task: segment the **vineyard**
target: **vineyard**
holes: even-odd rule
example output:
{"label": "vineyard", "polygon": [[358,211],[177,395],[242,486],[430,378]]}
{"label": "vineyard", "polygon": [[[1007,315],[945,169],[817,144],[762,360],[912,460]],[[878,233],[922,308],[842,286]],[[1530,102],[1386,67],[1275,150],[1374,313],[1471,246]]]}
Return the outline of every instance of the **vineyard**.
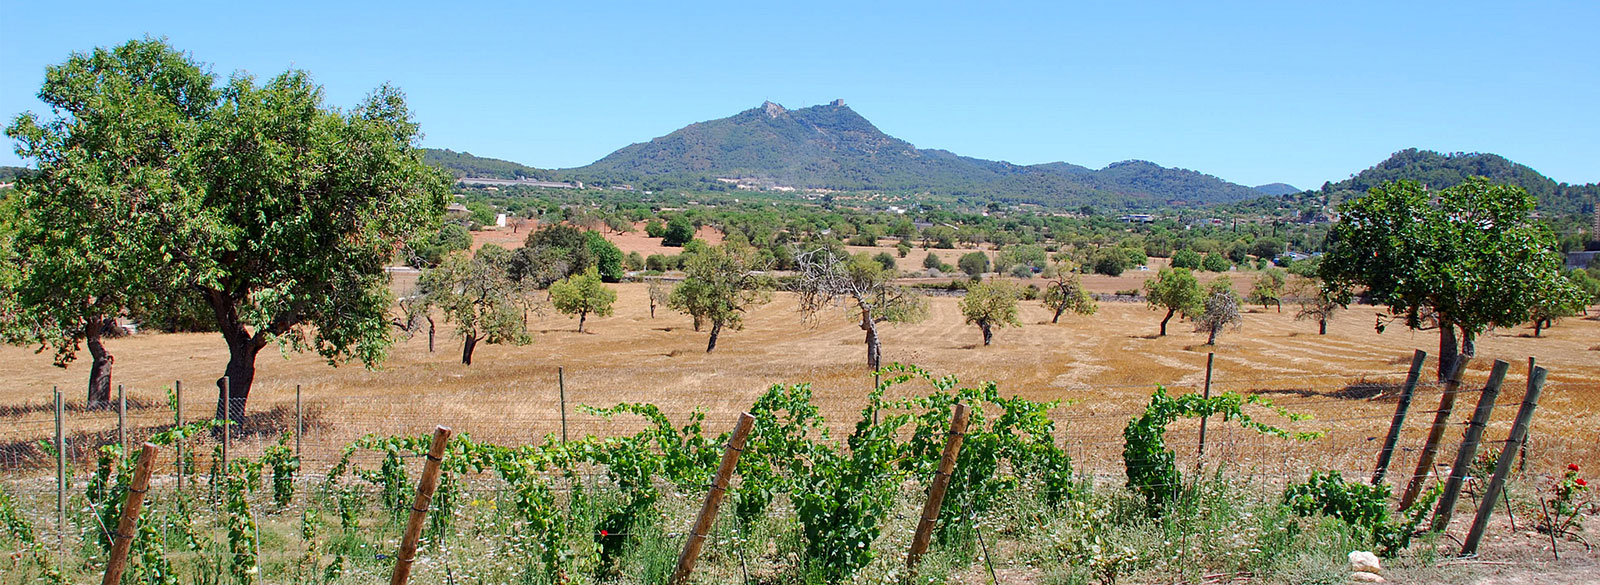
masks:
{"label": "vineyard", "polygon": [[[693,583],[980,582],[1343,582],[1345,552],[1376,549],[1399,571],[1423,581],[1454,581],[1470,569],[1443,561],[1456,546],[1425,524],[1446,483],[1435,480],[1411,507],[1392,512],[1389,483],[1366,486],[1358,459],[1377,458],[1373,444],[1307,466],[1296,453],[1312,452],[1356,417],[1318,419],[1296,411],[1297,397],[1257,393],[1168,391],[1158,385],[1124,421],[1122,436],[1067,440],[1061,423],[1097,416],[1086,403],[1039,402],[1006,394],[995,383],[972,384],[897,363],[881,371],[853,417],[831,421],[807,384],[773,385],[744,409],[755,419],[727,484],[713,478],[733,426],[700,410],[668,413],[652,404],[577,405],[562,417],[606,432],[503,445],[465,431],[446,443],[412,578],[425,583],[667,583],[697,509],[710,485],[726,485],[729,506],[710,526]],[[144,439],[160,448],[123,583],[356,583],[384,579],[392,570],[431,442],[427,435],[367,435],[339,447],[294,434],[326,435],[317,408],[282,409],[238,427],[181,417],[179,391],[169,387],[165,403],[135,403],[147,418],[165,411],[168,421],[91,450],[84,435],[70,442],[64,525],[57,522],[54,478],[23,472],[57,455],[49,440],[32,445],[42,457],[12,460],[19,479],[8,483],[3,501],[9,582],[82,582],[97,579],[107,563],[117,519],[139,462],[122,447]],[[1553,486],[1532,471],[1515,475],[1505,501],[1523,522],[1543,522],[1570,555],[1582,550],[1582,518],[1595,512],[1574,469]],[[914,569],[905,561],[959,406],[967,427],[932,527],[933,547]],[[1488,440],[1460,508],[1476,508],[1501,441]],[[1403,486],[1419,446],[1407,433],[1389,478]],[[1412,420],[1430,419],[1428,390],[1451,391],[1420,381]],[[1116,447],[1119,465],[1083,460],[1097,442]],[[1396,396],[1406,383],[1368,380],[1365,391]],[[1493,384],[1470,379],[1461,385],[1464,403],[1475,388]],[[1515,408],[1521,399],[1491,396],[1489,403]],[[1282,454],[1276,465],[1261,465],[1266,452]],[[20,424],[40,417],[14,412]],[[119,415],[82,410],[81,417]],[[1387,423],[1391,413],[1363,417]]]}

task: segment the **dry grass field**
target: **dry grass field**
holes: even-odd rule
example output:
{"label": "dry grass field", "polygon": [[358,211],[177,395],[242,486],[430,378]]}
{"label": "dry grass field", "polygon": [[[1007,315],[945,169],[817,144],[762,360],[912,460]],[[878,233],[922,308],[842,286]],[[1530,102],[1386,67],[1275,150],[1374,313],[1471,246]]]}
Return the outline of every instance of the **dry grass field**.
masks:
{"label": "dry grass field", "polygon": [[[345,443],[366,433],[419,433],[441,423],[489,441],[529,442],[562,430],[556,368],[564,367],[570,435],[630,430],[629,421],[606,422],[578,412],[576,404],[607,405],[621,401],[652,402],[680,421],[695,409],[707,410],[709,431],[720,432],[767,387],[776,383],[811,382],[833,428],[848,429],[873,382],[864,365],[863,333],[840,309],[805,323],[786,292],[749,314],[744,331],[726,331],[715,353],[705,353],[706,334],[692,331],[688,318],[661,307],[651,319],[644,284],[622,284],[614,317],[590,318],[586,333],[577,333],[575,320],[548,311],[531,319],[534,343],[523,346],[480,346],[471,367],[459,364],[459,342],[441,319],[435,352],[429,353],[425,334],[398,343],[380,368],[330,367],[313,356],[263,353],[248,411],[271,425],[289,424],[296,386],[302,386],[312,426],[306,438],[307,458],[331,460]],[[1313,466],[1369,472],[1395,405],[1392,388],[1403,379],[1412,350],[1436,347],[1436,335],[1392,326],[1384,335],[1373,332],[1373,307],[1360,307],[1341,313],[1322,337],[1313,323],[1293,321],[1291,306],[1282,313],[1249,308],[1241,331],[1224,333],[1216,348],[1202,346],[1205,337],[1175,319],[1166,337],[1154,337],[1161,315],[1138,303],[1102,303],[1096,316],[1066,316],[1056,325],[1037,301],[1022,303],[1022,327],[1002,329],[986,348],[976,327],[964,325],[953,297],[932,297],[930,316],[924,323],[886,327],[885,360],[912,364],[971,383],[994,379],[1003,393],[1068,403],[1055,410],[1059,436],[1084,468],[1103,475],[1120,475],[1121,428],[1159,383],[1180,392],[1198,391],[1204,382],[1207,351],[1217,353],[1213,390],[1264,394],[1278,404],[1317,418],[1291,424],[1262,409],[1264,419],[1299,430],[1326,430],[1321,440],[1299,443],[1259,437],[1231,425],[1213,424],[1207,456],[1265,476],[1299,479]],[[1480,388],[1496,358],[1513,364],[1486,440],[1503,439],[1523,391],[1529,355],[1551,372],[1532,435],[1529,471],[1554,470],[1571,462],[1600,467],[1600,321],[1574,317],[1536,338],[1522,328],[1495,330],[1481,339],[1468,379]],[[143,334],[108,342],[116,357],[115,382],[129,388],[132,428],[145,429],[170,422],[164,388],[183,380],[185,419],[208,417],[217,399],[214,382],[226,359],[225,347],[215,334]],[[52,386],[62,387],[70,400],[81,401],[87,363],[61,369],[27,348],[5,347],[0,350],[0,415],[9,468],[27,464],[33,440],[49,436],[54,424],[46,407]],[[1439,397],[1437,387],[1419,390],[1401,447],[1418,447]],[[116,425],[113,412],[72,412],[67,419],[67,433],[101,437]],[[1183,457],[1192,457],[1197,424],[1180,421],[1169,437]],[[1141,274],[1113,279],[1112,288],[1134,288]],[[1455,420],[1466,420],[1476,395],[1457,406]],[[1414,465],[1410,450],[1398,455],[1395,470]],[[926,388],[909,385],[893,393],[925,392]]]}

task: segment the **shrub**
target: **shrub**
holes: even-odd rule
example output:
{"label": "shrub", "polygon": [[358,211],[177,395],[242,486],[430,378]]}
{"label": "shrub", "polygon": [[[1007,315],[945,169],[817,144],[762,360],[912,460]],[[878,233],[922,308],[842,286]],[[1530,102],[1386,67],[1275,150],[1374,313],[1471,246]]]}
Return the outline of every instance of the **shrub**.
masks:
{"label": "shrub", "polygon": [[663,234],[662,246],[670,247],[682,247],[695,237],[695,227],[687,218],[680,216],[672,219],[667,225]]}
{"label": "shrub", "polygon": [[972,277],[977,277],[989,271],[990,261],[987,254],[980,251],[966,254],[959,258],[958,263],[961,270]]}
{"label": "shrub", "polygon": [[1419,525],[1442,491],[1443,483],[1439,484],[1410,508],[1400,519],[1393,518],[1387,504],[1391,492],[1387,483],[1371,486],[1358,482],[1345,482],[1337,471],[1313,472],[1306,483],[1292,484],[1285,490],[1283,503],[1300,517],[1321,514],[1341,520],[1359,531],[1363,537],[1377,545],[1382,556],[1393,557],[1408,546]]}
{"label": "shrub", "polygon": [[1197,252],[1191,249],[1184,249],[1176,252],[1172,255],[1170,265],[1174,268],[1184,268],[1192,270],[1200,269],[1202,261],[1201,255]]}
{"label": "shrub", "polygon": [[1204,257],[1201,267],[1203,270],[1213,272],[1227,272],[1233,266],[1229,259],[1217,254],[1210,254]]}

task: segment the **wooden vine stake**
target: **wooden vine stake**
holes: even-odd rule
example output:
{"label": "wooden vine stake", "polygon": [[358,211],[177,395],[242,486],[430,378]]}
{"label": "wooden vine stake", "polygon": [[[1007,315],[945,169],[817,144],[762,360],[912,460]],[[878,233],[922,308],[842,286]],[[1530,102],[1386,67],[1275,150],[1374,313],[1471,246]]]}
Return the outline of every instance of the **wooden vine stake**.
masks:
{"label": "wooden vine stake", "polygon": [[969,422],[968,410],[965,404],[957,403],[954,409],[946,444],[908,554],[906,567],[914,569],[927,549],[940,512],[942,501],[946,493]]}
{"label": "wooden vine stake", "polygon": [[1431,527],[1431,531],[1440,532],[1446,530],[1465,481],[1466,475],[1475,458],[1484,430],[1491,416],[1509,364],[1505,361],[1495,360],[1489,381],[1482,391],[1473,416],[1466,430],[1444,491],[1438,503]]}
{"label": "wooden vine stake", "polygon": [[1416,470],[1409,482],[1398,507],[1402,510],[1410,508],[1420,494],[1423,486],[1434,464],[1442,437],[1447,428],[1467,365],[1471,358],[1464,355],[1458,355],[1445,384],[1438,409],[1431,429],[1419,458]]}
{"label": "wooden vine stake", "polygon": [[106,570],[102,580],[102,585],[116,585],[120,583],[145,497],[148,490],[149,479],[157,456],[158,447],[148,442],[143,444],[128,493],[122,508],[114,537],[114,542]]}
{"label": "wooden vine stake", "polygon": [[1526,440],[1529,427],[1548,373],[1544,368],[1536,368],[1531,371],[1526,392],[1515,419],[1509,436],[1497,460],[1495,470],[1481,500],[1472,525],[1461,550],[1461,556],[1475,556],[1497,499],[1500,495],[1518,453]]}
{"label": "wooden vine stake", "polygon": [[747,412],[740,414],[734,430],[728,441],[722,458],[697,519],[686,541],[675,570],[669,582],[672,585],[679,585],[687,583],[697,561],[706,536],[712,528],[722,500],[754,422],[754,417]]}
{"label": "wooden vine stake", "polygon": [[418,547],[418,543],[432,498],[437,487],[440,473],[440,467],[451,432],[449,427],[439,426],[435,430],[423,472],[404,532],[402,541],[391,577],[391,585],[404,585],[408,580]]}
{"label": "wooden vine stake", "polygon": [[1428,359],[1428,353],[1419,349],[1411,355],[1411,372],[1406,375],[1406,385],[1400,388],[1400,403],[1394,406],[1394,419],[1389,421],[1389,435],[1383,439],[1383,450],[1378,452],[1378,467],[1372,470],[1372,485],[1383,483],[1383,476],[1389,472],[1389,462],[1394,459],[1394,444],[1400,441],[1400,429],[1406,425],[1406,412],[1411,410],[1411,396],[1417,393],[1417,381],[1422,379],[1422,363]]}

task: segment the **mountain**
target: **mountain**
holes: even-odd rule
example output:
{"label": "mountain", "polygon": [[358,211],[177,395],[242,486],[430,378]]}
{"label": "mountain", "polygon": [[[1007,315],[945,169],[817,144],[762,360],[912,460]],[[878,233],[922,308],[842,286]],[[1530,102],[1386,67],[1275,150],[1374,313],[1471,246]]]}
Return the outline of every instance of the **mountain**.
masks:
{"label": "mountain", "polygon": [[1495,154],[1483,153],[1442,153],[1412,148],[1397,152],[1384,161],[1344,181],[1324,185],[1322,192],[1352,191],[1362,193],[1386,182],[1403,179],[1417,181],[1435,189],[1444,189],[1460,183],[1470,176],[1484,176],[1494,182],[1520,186],[1536,197],[1541,211],[1556,214],[1592,214],[1600,191],[1600,184],[1573,185],[1557,182],[1528,167]]}
{"label": "mountain", "polygon": [[1261,185],[1254,187],[1254,190],[1263,194],[1270,196],[1277,196],[1301,192],[1301,190],[1291,185],[1283,183],[1268,183],[1270,184]]}
{"label": "mountain", "polygon": [[726,118],[696,123],[650,141],[627,146],[587,166],[556,171],[558,177],[600,183],[611,181],[664,187],[715,184],[716,177],[753,179],[791,187],[842,190],[877,190],[979,197],[1065,206],[1092,204],[1115,207],[1149,207],[1171,203],[1198,204],[1237,201],[1260,196],[1253,189],[1189,170],[1168,168],[1144,161],[1127,161],[1096,170],[1061,162],[1027,166],[961,156],[944,150],[923,149],[888,135],[838,100],[828,104],[794,110],[769,102]]}
{"label": "mountain", "polygon": [[424,163],[447,170],[458,179],[465,177],[506,179],[510,180],[524,178],[540,180],[550,180],[552,172],[504,160],[476,156],[466,152],[457,152],[447,149],[424,149]]}

